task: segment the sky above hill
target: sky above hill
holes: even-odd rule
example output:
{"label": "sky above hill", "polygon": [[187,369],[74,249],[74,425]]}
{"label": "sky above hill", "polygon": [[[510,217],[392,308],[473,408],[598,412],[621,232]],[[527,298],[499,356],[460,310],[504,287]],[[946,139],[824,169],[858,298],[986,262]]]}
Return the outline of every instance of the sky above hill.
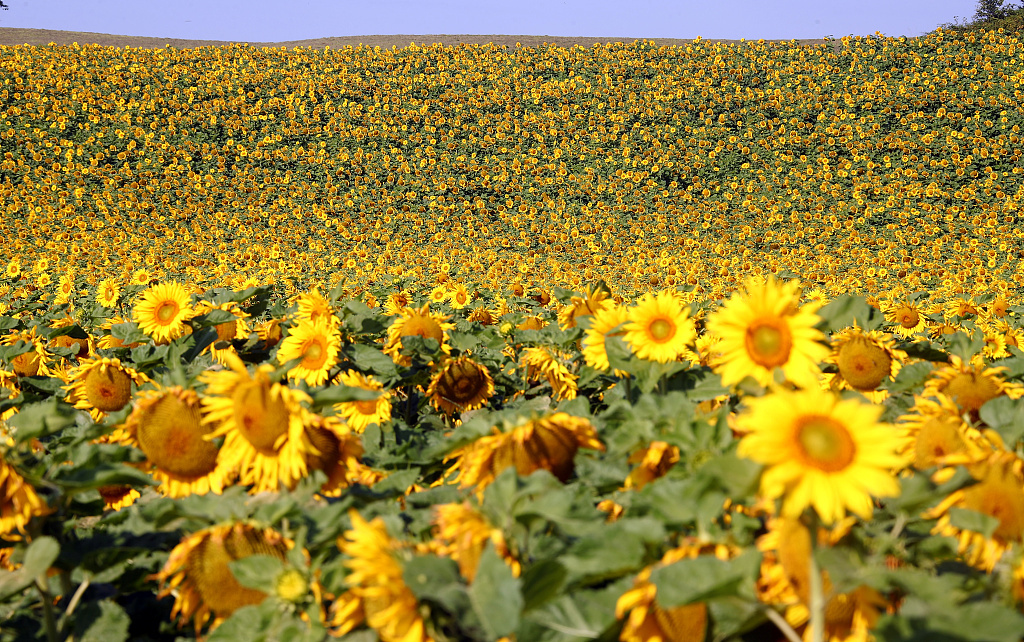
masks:
{"label": "sky above hill", "polygon": [[977,0],[492,0],[98,0],[4,0],[11,9],[0,12],[0,27],[42,28],[138,36],[256,42],[275,42],[337,36],[409,34],[487,34],[659,38],[785,39],[853,35],[919,36],[957,18],[970,19],[977,7]]}

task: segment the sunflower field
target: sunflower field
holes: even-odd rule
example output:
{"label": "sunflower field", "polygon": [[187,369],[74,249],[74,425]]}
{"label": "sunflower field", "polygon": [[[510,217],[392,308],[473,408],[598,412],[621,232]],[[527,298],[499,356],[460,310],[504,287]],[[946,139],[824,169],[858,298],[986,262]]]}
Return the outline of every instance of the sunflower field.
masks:
{"label": "sunflower field", "polygon": [[422,46],[344,49],[0,47],[0,640],[293,640],[402,641],[1016,641],[1024,638],[1024,230],[1017,218],[1024,199],[1024,42],[1002,30],[954,35],[940,31],[922,38],[848,37],[816,47],[765,41],[661,47],[650,41],[579,47]]}

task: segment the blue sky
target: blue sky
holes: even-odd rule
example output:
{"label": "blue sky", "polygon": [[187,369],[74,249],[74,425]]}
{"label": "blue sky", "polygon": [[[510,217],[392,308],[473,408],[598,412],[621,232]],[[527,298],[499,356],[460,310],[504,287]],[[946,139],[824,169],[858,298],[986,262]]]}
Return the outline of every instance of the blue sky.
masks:
{"label": "blue sky", "polygon": [[886,36],[918,36],[957,17],[970,18],[978,7],[976,0],[490,0],[5,0],[11,10],[0,12],[0,27],[42,28],[141,36],[256,42],[273,42],[324,37],[385,34],[487,34],[659,38],[818,38],[826,36],[868,35],[880,30]]}

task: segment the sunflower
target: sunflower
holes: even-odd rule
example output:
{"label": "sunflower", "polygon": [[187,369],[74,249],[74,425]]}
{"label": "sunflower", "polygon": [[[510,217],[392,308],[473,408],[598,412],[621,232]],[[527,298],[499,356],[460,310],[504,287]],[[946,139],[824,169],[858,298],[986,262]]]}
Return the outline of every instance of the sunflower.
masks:
{"label": "sunflower", "polygon": [[751,279],[745,283],[745,293],[736,293],[717,311],[707,319],[707,331],[721,339],[716,348],[723,354],[715,366],[725,385],[737,384],[749,375],[764,387],[773,381],[775,368],[779,368],[788,380],[802,387],[812,388],[818,385],[820,371],[817,363],[829,355],[829,349],[819,343],[824,337],[814,326],[820,320],[812,303],[798,308],[799,286],[796,282],[778,283],[771,275],[764,283]]}
{"label": "sunflower", "polygon": [[[586,363],[595,369],[606,371],[610,369],[610,365],[607,354],[606,340],[610,337],[624,335],[625,330],[619,327],[628,321],[628,313],[625,307],[611,304],[593,313],[590,317],[590,324],[586,331],[582,340],[582,354]],[[629,374],[616,369],[614,374],[621,377]]]}
{"label": "sunflower", "polygon": [[383,385],[370,375],[365,375],[353,370],[349,370],[339,374],[339,380],[342,385],[374,391],[380,391],[380,395],[376,399],[341,402],[334,406],[335,410],[343,416],[351,429],[358,433],[364,432],[367,427],[372,424],[384,425],[391,417],[391,391],[383,391]]}
{"label": "sunflower", "polygon": [[341,341],[340,333],[336,327],[321,319],[317,321],[300,320],[297,326],[291,329],[278,348],[277,359],[282,364],[292,360],[301,360],[298,364],[288,371],[287,376],[291,379],[302,379],[310,386],[319,386],[327,381],[330,369],[336,364]]}
{"label": "sunflower", "polygon": [[403,337],[417,336],[437,340],[444,355],[450,355],[451,348],[448,343],[447,330],[454,328],[454,324],[446,322],[443,315],[430,313],[428,304],[418,309],[404,308],[398,311],[399,318],[394,321],[389,327],[384,352],[390,356],[397,365],[411,366],[411,358],[401,354]]}
{"label": "sunflower", "polygon": [[271,319],[262,323],[257,329],[258,338],[264,343],[266,350],[272,348],[280,342],[283,337],[280,319]]}
{"label": "sunflower", "polygon": [[[967,467],[977,483],[953,492],[936,507],[922,515],[926,519],[938,519],[932,533],[955,537],[959,543],[959,551],[970,565],[991,572],[1010,547],[1020,547],[1024,539],[1024,462],[1013,452],[997,451],[985,460]],[[951,523],[951,508],[969,509],[995,518],[1000,522],[990,536],[958,528]]]}
{"label": "sunflower", "polygon": [[26,331],[14,331],[0,339],[0,345],[7,346],[16,345],[19,341],[29,344],[29,350],[8,360],[12,370],[18,377],[43,376],[49,376],[51,371],[47,364],[48,355],[43,339],[37,336],[37,330],[35,326]]}
{"label": "sunflower", "polygon": [[467,502],[435,505],[435,516],[433,522],[435,526],[435,538],[440,544],[437,551],[440,555],[449,557],[457,562],[462,576],[471,584],[475,576],[480,558],[488,542],[492,542],[496,551],[510,567],[517,578],[522,568],[509,549],[503,533],[488,522],[484,515],[470,506]]}
{"label": "sunflower", "polygon": [[935,371],[925,384],[922,396],[947,395],[955,401],[961,413],[966,413],[976,420],[981,406],[991,400],[1004,395],[1016,400],[1024,394],[1024,386],[1018,383],[1005,381],[1002,373],[1006,371],[1005,367],[987,367],[981,355],[974,355],[967,364],[958,355],[950,355],[948,365]]}
{"label": "sunflower", "polygon": [[270,381],[271,365],[263,363],[252,376],[238,357],[228,354],[229,369],[221,371],[206,371],[199,377],[208,387],[202,401],[204,421],[214,427],[208,438],[225,437],[219,456],[230,470],[238,474],[241,483],[254,485],[253,492],[277,491],[281,485],[290,487],[307,473],[306,458],[313,450],[307,430],[311,422],[311,413],[300,404],[312,400],[304,393]]}
{"label": "sunflower", "polygon": [[534,382],[546,379],[557,399],[575,399],[578,391],[576,375],[572,374],[568,368],[559,357],[568,358],[567,355],[559,355],[552,349],[541,347],[533,347],[524,350],[522,359],[526,369],[526,377],[528,381]]}
{"label": "sunflower", "polygon": [[405,290],[399,290],[389,294],[384,305],[384,312],[385,316],[391,316],[400,314],[402,310],[406,308],[411,304],[412,298],[411,294]]}
{"label": "sunflower", "polygon": [[56,294],[54,302],[59,305],[67,304],[77,292],[75,285],[75,281],[74,276],[65,274],[59,277]]}
{"label": "sunflower", "polygon": [[133,320],[138,323],[140,329],[159,343],[166,343],[185,334],[185,322],[194,314],[190,304],[190,298],[184,286],[175,282],[168,282],[153,286],[142,293],[142,299],[133,309]]}
{"label": "sunflower", "polygon": [[488,369],[464,355],[456,359],[445,360],[436,370],[426,391],[426,395],[434,407],[447,415],[481,408],[494,393],[494,383]]}
{"label": "sunflower", "polygon": [[795,518],[811,505],[825,524],[830,524],[843,518],[848,510],[868,520],[873,512],[872,496],[884,497],[899,495],[900,487],[892,471],[902,466],[905,460],[898,454],[906,439],[887,424],[878,423],[883,407],[850,400],[840,400],[832,393],[819,390],[793,391],[779,389],[763,397],[747,399],[748,409],[736,418],[736,429],[745,434],[739,445],[738,454],[765,465],[760,486],[762,494],[768,498],[783,498],[782,515]]}
{"label": "sunflower", "polygon": [[381,518],[377,517],[368,523],[353,509],[349,513],[353,528],[346,531],[338,542],[339,549],[349,558],[344,564],[349,569],[344,582],[351,588],[333,604],[333,617],[329,623],[335,636],[343,635],[365,621],[374,630],[383,642],[426,642],[431,639],[426,632],[418,601],[405,582],[403,576],[403,558],[409,554],[406,546],[390,537]]}
{"label": "sunflower", "polygon": [[628,463],[639,464],[629,474],[625,481],[624,488],[634,488],[639,491],[648,483],[665,475],[680,459],[680,449],[663,441],[654,441],[647,446],[636,451],[628,458]]}
{"label": "sunflower", "polygon": [[217,340],[207,348],[218,363],[224,364],[224,353],[229,352],[237,354],[231,342],[235,340],[243,340],[249,337],[249,329],[245,321],[248,316],[235,301],[215,305],[205,301],[200,301],[195,308],[192,316],[196,317],[207,314],[215,310],[222,310],[231,313],[234,318],[216,325],[214,329],[217,334]]}
{"label": "sunflower", "polygon": [[139,386],[149,381],[149,377],[122,364],[120,359],[103,358],[81,359],[78,366],[69,372],[70,385],[64,387],[68,394],[67,400],[76,408],[89,411],[91,416],[98,421],[107,413],[114,412],[125,407],[131,399],[132,384]]}
{"label": "sunflower", "polygon": [[298,296],[294,300],[298,306],[297,318],[303,320],[314,323],[323,322],[332,328],[336,327],[341,323],[331,303],[320,294],[318,289],[314,288],[313,290]]}
{"label": "sunflower", "polygon": [[178,498],[193,494],[221,493],[226,483],[231,480],[232,473],[225,462],[218,463],[218,446],[208,439],[210,427],[202,422],[201,405],[198,395],[194,391],[176,387],[144,391],[135,402],[133,410],[117,434],[120,442],[140,449],[147,457],[144,469],[159,482],[158,492],[169,497]]}
{"label": "sunflower", "polygon": [[381,479],[383,474],[373,470],[362,464],[360,460],[363,453],[362,441],[358,434],[352,431],[336,417],[324,417],[314,414],[308,432],[313,449],[307,456],[307,466],[309,470],[321,470],[328,476],[320,490],[321,495],[332,497],[339,496],[342,490],[356,483],[369,487]]}
{"label": "sunflower", "polygon": [[0,455],[0,538],[11,540],[16,540],[26,533],[25,528],[33,517],[48,515],[52,511],[47,504],[13,467]]}
{"label": "sunflower", "polygon": [[573,459],[580,447],[603,451],[605,447],[600,441],[592,424],[586,418],[574,417],[562,411],[538,418],[526,420],[514,425],[506,425],[504,430],[494,427],[492,435],[482,437],[467,445],[456,449],[446,457],[446,461],[455,460],[448,472],[459,471],[454,480],[464,489],[474,485],[480,493],[506,468],[514,466],[519,475],[526,476],[539,469],[550,470],[559,480],[566,481],[574,471]]}
{"label": "sunflower", "polygon": [[22,267],[18,258],[14,258],[9,261],[5,270],[5,276],[9,279],[13,280],[19,278],[22,272]]}
{"label": "sunflower", "polygon": [[955,471],[954,466],[973,463],[989,457],[994,448],[990,437],[966,422],[954,401],[945,394],[930,398],[916,396],[914,405],[909,412],[901,416],[897,427],[904,431],[909,439],[905,446],[905,454],[915,470],[926,470],[936,466],[943,467],[937,474],[936,480],[948,479]]}
{"label": "sunflower", "polygon": [[893,332],[900,337],[906,339],[919,332],[925,331],[928,326],[922,309],[914,303],[904,299],[885,304],[882,308],[885,320],[894,324]]}
{"label": "sunflower", "polygon": [[516,325],[517,330],[542,330],[547,324],[543,317],[534,315],[532,316],[527,316],[524,321]]}
{"label": "sunflower", "polygon": [[229,566],[230,562],[254,555],[267,555],[283,561],[294,544],[273,529],[263,528],[244,522],[210,527],[187,536],[172,550],[163,568],[152,577],[162,584],[158,597],[173,595],[175,599],[170,617],[179,620],[179,626],[189,619],[193,621],[197,636],[212,617],[211,630],[237,610],[245,606],[261,604],[269,593],[243,586],[238,582]]}
{"label": "sunflower", "polygon": [[132,275],[130,284],[135,285],[147,286],[154,278],[153,274],[148,269],[142,268],[135,271]]}
{"label": "sunflower", "polygon": [[141,493],[130,486],[124,485],[101,486],[97,490],[104,502],[105,510],[119,511],[132,505],[141,497]]}
{"label": "sunflower", "polygon": [[448,299],[448,290],[447,286],[443,284],[439,284],[430,290],[428,297],[429,301],[439,305],[445,303]]}
{"label": "sunflower", "polygon": [[[94,342],[91,336],[84,338],[73,337],[68,334],[63,334],[54,337],[49,341],[49,345],[54,347],[67,348],[74,350],[70,358],[75,359],[83,358],[90,355],[95,356],[95,347]],[[64,328],[77,325],[77,322],[71,318],[67,317],[53,322],[50,327],[55,329]]]}
{"label": "sunflower", "polygon": [[570,296],[570,304],[566,305],[558,314],[559,327],[564,330],[576,327],[578,321],[581,317],[593,315],[612,306],[614,302],[610,298],[611,292],[603,282],[598,282],[589,288],[583,297]]}
{"label": "sunflower", "polygon": [[967,299],[961,297],[957,297],[947,302],[943,307],[944,312],[950,316],[962,318],[978,316],[979,311],[977,305],[972,297]]}
{"label": "sunflower", "polygon": [[664,363],[677,360],[686,351],[686,346],[694,341],[696,334],[693,320],[688,318],[688,311],[683,308],[679,300],[669,292],[656,294],[646,293],[636,305],[628,310],[624,338],[639,358]]}
{"label": "sunflower", "polygon": [[121,292],[120,288],[113,279],[108,278],[101,281],[97,287],[96,294],[96,302],[100,305],[109,308],[116,307]]}
{"label": "sunflower", "polygon": [[465,285],[460,283],[455,285],[448,293],[447,298],[452,308],[457,310],[465,308],[470,304],[472,297]]}
{"label": "sunflower", "polygon": [[832,334],[832,354],[825,360],[835,365],[838,372],[824,375],[824,384],[832,390],[854,389],[863,394],[876,403],[883,401],[887,393],[878,389],[883,382],[889,380],[897,374],[902,364],[907,358],[906,352],[897,349],[889,334],[874,330],[865,332],[855,325]]}

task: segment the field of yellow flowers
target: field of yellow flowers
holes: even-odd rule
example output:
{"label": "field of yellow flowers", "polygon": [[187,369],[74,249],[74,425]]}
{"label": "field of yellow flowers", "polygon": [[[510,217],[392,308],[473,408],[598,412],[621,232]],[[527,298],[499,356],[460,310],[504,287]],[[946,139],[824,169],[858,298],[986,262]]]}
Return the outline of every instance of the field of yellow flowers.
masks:
{"label": "field of yellow flowers", "polygon": [[852,37],[820,47],[767,43],[516,48],[484,46],[331,49],[0,47],[0,640],[300,640],[673,641],[1020,640],[1024,633],[1024,228],[1017,220],[1024,197],[1024,43],[1002,31],[950,35],[941,31],[923,38]]}

